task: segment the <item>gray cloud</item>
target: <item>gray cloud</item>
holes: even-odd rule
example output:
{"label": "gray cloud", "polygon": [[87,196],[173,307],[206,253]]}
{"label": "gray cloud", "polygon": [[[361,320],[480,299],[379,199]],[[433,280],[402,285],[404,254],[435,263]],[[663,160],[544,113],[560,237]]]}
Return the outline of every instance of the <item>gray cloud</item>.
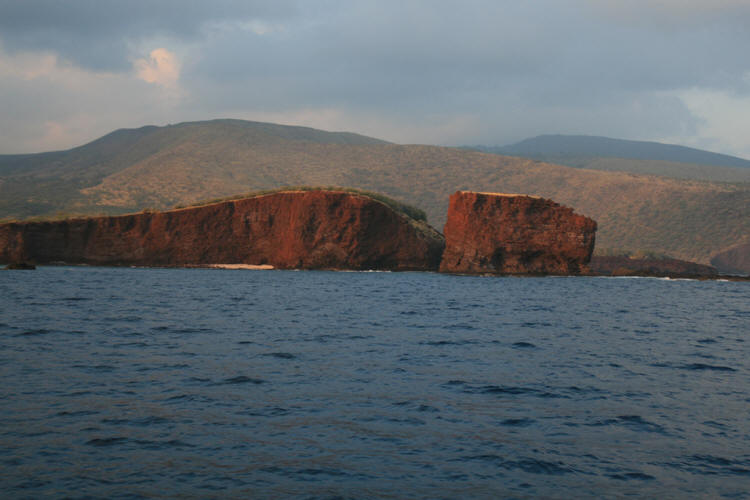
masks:
{"label": "gray cloud", "polygon": [[[706,9],[704,2],[667,0],[622,2],[581,0],[525,2],[468,1],[352,2],[147,2],[12,2],[0,0],[0,23],[0,38],[7,53],[47,49],[85,70],[131,72],[133,59],[159,46],[179,54],[181,100],[164,111],[164,121],[225,116],[298,118],[304,115],[307,125],[346,127],[400,142],[471,143],[504,143],[540,133],[587,133],[643,139],[673,138],[685,143],[715,143],[721,139],[700,136],[707,121],[680,95],[688,90],[716,91],[741,101],[750,95],[750,64],[743,49],[750,45],[750,8],[735,0],[718,0],[714,9]],[[749,143],[720,145],[728,152],[750,151]],[[139,102],[139,94],[127,94],[131,86],[125,86],[123,100]],[[123,115],[135,120],[131,105]]]}
{"label": "gray cloud", "polygon": [[[694,131],[699,121],[673,96],[659,96],[667,90],[695,86],[742,89],[744,65],[738,63],[736,34],[725,34],[721,24],[696,33],[689,29],[670,35],[638,25],[604,23],[605,19],[585,9],[583,4],[548,3],[544,9],[530,3],[470,3],[468,8],[439,11],[445,4],[431,3],[421,4],[409,3],[407,8],[382,11],[373,6],[356,5],[333,18],[290,28],[290,32],[258,36],[252,33],[228,33],[207,43],[201,60],[191,76],[200,83],[198,95],[207,95],[215,82],[228,90],[207,98],[212,106],[228,108],[239,101],[250,109],[289,109],[301,106],[344,107],[375,110],[389,109],[414,113],[477,113],[489,128],[473,141],[516,140],[535,129],[548,132],[552,121],[562,130],[594,133],[675,135],[670,132]],[[509,118],[519,132],[500,126],[498,116]],[[453,141],[472,141],[466,135]]]}
{"label": "gray cloud", "polygon": [[244,1],[239,0],[91,0],[0,0],[0,35],[7,50],[52,50],[81,66],[99,70],[123,70],[129,68],[130,48],[144,39],[170,37],[186,42],[202,38],[204,27],[213,23],[259,19],[281,19],[294,15],[297,9],[295,2],[287,0]]}

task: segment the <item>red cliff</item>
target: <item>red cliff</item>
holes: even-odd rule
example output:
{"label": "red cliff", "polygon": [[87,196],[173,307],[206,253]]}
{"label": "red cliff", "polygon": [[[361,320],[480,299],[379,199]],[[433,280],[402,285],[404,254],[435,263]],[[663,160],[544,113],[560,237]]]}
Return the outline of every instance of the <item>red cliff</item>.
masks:
{"label": "red cliff", "polygon": [[550,200],[533,196],[459,191],[451,195],[446,224],[444,230],[446,246],[440,268],[440,272],[511,274],[575,274],[585,271],[594,247],[596,222]]}
{"label": "red cliff", "polygon": [[32,261],[38,263],[62,262],[103,265],[179,266],[227,263],[236,264],[270,265],[284,269],[341,269],[424,270],[437,269],[444,244],[441,235],[426,224],[395,211],[383,203],[364,195],[338,191],[318,190],[314,191],[287,191],[185,209],[111,217],[99,217],[40,222],[19,222],[0,225],[0,262]]}

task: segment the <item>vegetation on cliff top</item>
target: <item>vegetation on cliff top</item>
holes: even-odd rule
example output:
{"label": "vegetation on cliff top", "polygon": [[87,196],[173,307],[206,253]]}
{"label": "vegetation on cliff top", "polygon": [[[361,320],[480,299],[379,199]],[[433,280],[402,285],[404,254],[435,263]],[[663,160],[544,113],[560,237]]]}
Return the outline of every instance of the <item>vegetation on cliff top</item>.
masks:
{"label": "vegetation on cliff top", "polygon": [[288,186],[279,188],[255,191],[247,193],[223,197],[219,197],[188,204],[181,204],[174,207],[176,209],[189,208],[203,206],[223,202],[242,199],[251,198],[277,193],[295,191],[333,191],[350,193],[367,197],[382,203],[389,207],[395,211],[415,220],[425,222],[427,221],[427,215],[425,211],[411,205],[396,200],[380,193],[354,188],[334,186]]}

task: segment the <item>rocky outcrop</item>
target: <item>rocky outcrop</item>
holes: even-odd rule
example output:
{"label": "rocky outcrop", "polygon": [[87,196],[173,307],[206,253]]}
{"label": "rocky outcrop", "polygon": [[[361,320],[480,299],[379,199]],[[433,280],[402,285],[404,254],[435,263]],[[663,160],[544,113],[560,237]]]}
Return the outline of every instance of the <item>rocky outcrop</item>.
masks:
{"label": "rocky outcrop", "polygon": [[451,196],[445,229],[446,246],[440,268],[441,272],[484,274],[573,274],[585,272],[594,247],[596,222],[550,200],[534,196],[458,191]]}
{"label": "rocky outcrop", "polygon": [[671,277],[716,277],[718,273],[716,268],[692,262],[669,258],[633,258],[626,256],[593,256],[589,265],[592,272],[600,275],[623,276],[648,276]]}
{"label": "rocky outcrop", "polygon": [[724,273],[744,275],[750,275],[750,242],[746,242],[732,247],[715,255],[711,259],[711,264]]}
{"label": "rocky outcrop", "polygon": [[381,202],[364,195],[338,191],[317,190],[313,191],[287,191],[184,209],[110,217],[83,218],[58,221],[9,223],[0,225],[0,262],[32,261],[38,263],[60,262],[101,265],[178,266],[228,263],[233,264],[268,265],[283,269],[332,269],[437,270],[444,244],[442,236],[426,224],[395,211]]}
{"label": "rocky outcrop", "polygon": [[26,262],[14,262],[5,266],[2,270],[36,270],[36,265]]}

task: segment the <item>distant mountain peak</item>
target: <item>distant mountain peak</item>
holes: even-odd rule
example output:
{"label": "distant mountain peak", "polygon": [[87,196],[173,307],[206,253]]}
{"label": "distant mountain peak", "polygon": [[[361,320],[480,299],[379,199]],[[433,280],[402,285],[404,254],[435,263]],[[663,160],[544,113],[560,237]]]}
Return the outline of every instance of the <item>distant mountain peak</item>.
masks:
{"label": "distant mountain peak", "polygon": [[550,134],[526,139],[511,145],[493,148],[481,148],[485,151],[515,156],[522,156],[543,159],[553,159],[557,157],[593,157],[665,161],[729,167],[750,168],[750,160],[737,157],[684,146],[648,141],[625,140],[599,136]]}
{"label": "distant mountain peak", "polygon": [[219,118],[210,120],[181,122],[162,126],[147,125],[136,128],[121,128],[74,149],[100,143],[112,142],[122,140],[128,141],[154,134],[168,135],[177,132],[193,129],[202,133],[218,132],[229,129],[238,134],[246,134],[257,139],[267,139],[272,138],[330,144],[350,144],[354,145],[373,144],[389,144],[386,141],[350,132],[336,132],[326,131],[306,126],[288,125],[229,118]]}

